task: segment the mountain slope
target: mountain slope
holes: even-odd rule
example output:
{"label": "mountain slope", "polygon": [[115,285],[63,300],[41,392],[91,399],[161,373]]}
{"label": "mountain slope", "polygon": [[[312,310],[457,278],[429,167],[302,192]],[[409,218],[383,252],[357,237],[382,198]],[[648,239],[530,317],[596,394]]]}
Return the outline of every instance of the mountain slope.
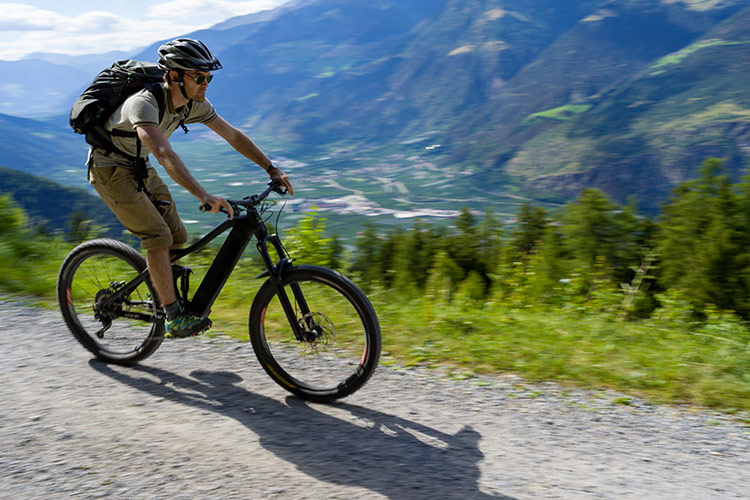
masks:
{"label": "mountain slope", "polygon": [[506,173],[520,178],[543,191],[549,189],[572,196],[585,186],[599,186],[621,199],[637,192],[643,207],[655,209],[671,187],[691,177],[706,157],[715,156],[726,158],[729,171],[739,176],[747,166],[750,153],[750,94],[747,83],[750,79],[750,7],[733,16],[713,30],[677,51],[654,61],[631,80],[612,91],[591,109],[560,124],[529,141],[503,168]]}
{"label": "mountain slope", "polygon": [[8,113],[26,116],[30,116],[49,113],[53,110],[64,109],[73,103],[69,101],[70,89],[75,88],[88,78],[86,72],[71,66],[52,63],[41,59],[26,59],[21,61],[0,61],[0,72],[3,76],[0,85],[0,113]]}
{"label": "mountain slope", "polygon": [[[331,169],[367,170],[367,175],[400,183],[399,191],[410,193],[398,203],[414,203],[415,192],[436,201],[471,185],[499,195],[533,195],[537,199],[564,200],[588,186],[598,186],[621,200],[635,193],[645,208],[654,209],[674,184],[692,176],[707,154],[727,158],[730,171],[737,176],[748,162],[747,132],[750,103],[748,51],[749,0],[417,0],[362,2],[341,0],[299,0],[274,11],[239,17],[187,36],[203,39],[218,55],[224,66],[209,88],[209,97],[223,116],[246,131],[273,154],[276,150],[308,164],[305,171],[315,176],[320,156]],[[47,176],[79,168],[86,156],[82,138],[73,135],[60,118],[42,124],[0,116],[0,146],[9,151],[7,165]],[[407,171],[432,176],[436,170],[449,183],[438,192]],[[154,61],[158,42],[134,57]],[[205,133],[198,127],[182,140],[202,141]],[[87,75],[78,86],[83,87],[94,75]]]}
{"label": "mountain slope", "polygon": [[10,195],[14,201],[25,210],[34,226],[43,227],[49,231],[65,233],[71,230],[70,224],[74,214],[79,213],[85,218],[99,226],[107,229],[106,234],[115,237],[121,237],[123,228],[101,199],[91,194],[83,189],[64,186],[44,178],[27,174],[16,170],[0,167],[0,194]]}
{"label": "mountain slope", "polygon": [[0,161],[3,165],[30,173],[54,179],[62,179],[66,177],[66,171],[80,172],[81,177],[85,179],[87,147],[82,136],[74,134],[67,124],[67,115],[54,117],[46,121],[35,120],[0,114],[0,150],[2,154]]}

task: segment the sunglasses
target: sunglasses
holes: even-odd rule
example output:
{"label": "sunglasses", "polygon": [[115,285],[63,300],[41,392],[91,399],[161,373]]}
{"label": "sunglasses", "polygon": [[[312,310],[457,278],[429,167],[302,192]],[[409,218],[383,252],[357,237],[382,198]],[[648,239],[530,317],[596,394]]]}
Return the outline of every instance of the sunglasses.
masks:
{"label": "sunglasses", "polygon": [[208,83],[207,84],[211,82],[213,78],[212,74],[205,75],[201,74],[193,76],[194,75],[189,75],[185,74],[184,76],[188,77],[193,79],[197,85],[200,85],[204,83]]}

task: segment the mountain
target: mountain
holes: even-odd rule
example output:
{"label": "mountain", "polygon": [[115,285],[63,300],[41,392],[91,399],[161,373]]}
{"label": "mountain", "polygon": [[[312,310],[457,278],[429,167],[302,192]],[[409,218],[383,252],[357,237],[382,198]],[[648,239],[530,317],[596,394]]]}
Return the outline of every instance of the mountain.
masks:
{"label": "mountain", "polygon": [[[621,201],[635,194],[643,207],[654,211],[673,186],[695,175],[697,167],[709,156],[723,157],[732,173],[739,176],[749,165],[750,91],[746,83],[750,75],[750,7],[735,13],[717,25],[713,21],[722,19],[721,11],[684,12],[678,18],[670,5],[646,10],[637,5],[617,5],[613,2],[607,10],[583,20],[518,75],[490,105],[498,113],[485,113],[453,133],[492,146],[474,151],[466,147],[452,160],[482,163],[484,175],[500,184],[514,178],[543,197],[553,191],[570,198],[586,187],[598,186]],[[474,134],[480,123],[485,125],[485,133]]]}
{"label": "mountain", "polygon": [[47,179],[11,169],[0,167],[0,194],[9,195],[26,212],[34,226],[42,227],[51,232],[67,233],[71,231],[71,221],[76,213],[80,214],[100,227],[106,228],[105,234],[114,237],[121,237],[123,228],[101,199],[80,188],[73,188],[61,185]]}
{"label": "mountain", "polygon": [[[413,142],[422,139],[441,145],[443,154],[432,156],[443,167],[454,165],[473,171],[481,185],[501,193],[512,185],[539,199],[564,200],[590,186],[600,187],[622,202],[634,194],[643,208],[653,212],[676,184],[693,176],[706,156],[724,157],[732,175],[740,175],[749,164],[743,131],[748,127],[748,88],[748,1],[690,1],[626,0],[565,2],[508,0],[463,0],[362,4],[323,0],[288,9],[267,23],[255,23],[248,38],[224,50],[221,57],[228,71],[216,80],[214,102],[225,116],[255,132],[296,147],[297,154],[323,154],[352,142],[379,148],[383,155],[414,152]],[[671,135],[664,130],[667,115],[676,120],[692,109],[690,128],[673,125]],[[734,117],[730,120],[722,114],[725,109]]]}
{"label": "mountain", "polygon": [[[114,50],[109,52],[97,54],[71,55],[39,52],[30,54],[20,62],[36,61],[40,61],[59,66],[63,66],[77,70],[88,77],[108,66],[114,61],[130,57],[130,52]],[[73,85],[79,87],[86,83],[79,80]]]}
{"label": "mountain", "polygon": [[70,174],[76,174],[85,179],[87,147],[81,136],[75,136],[67,122],[67,115],[60,115],[41,121],[0,114],[0,150],[2,154],[0,165],[9,167],[29,173],[54,179],[64,179]]}
{"label": "mountain", "polygon": [[0,85],[0,113],[5,113],[26,116],[31,116],[50,113],[67,107],[71,90],[76,88],[89,77],[86,72],[71,66],[52,63],[41,59],[32,58],[19,61],[0,61],[0,72],[3,76]]}
{"label": "mountain", "polygon": [[[726,157],[730,173],[738,177],[750,164],[750,29],[750,0],[414,0],[363,2],[340,0],[297,0],[275,10],[239,17],[187,36],[202,39],[216,52],[224,66],[210,86],[209,97],[223,116],[248,132],[268,152],[280,151],[307,164],[304,172],[317,180],[336,172],[349,176],[331,182],[382,205],[433,203],[471,197],[479,206],[522,196],[553,202],[565,201],[587,187],[598,186],[622,202],[633,194],[643,209],[654,211],[677,183],[692,177],[706,156]],[[0,144],[15,157],[7,165],[46,175],[75,167],[86,153],[80,137],[72,136],[60,114],[46,121],[28,122],[0,115]],[[71,85],[72,68],[55,88],[70,88],[62,114],[94,73]],[[158,42],[132,57],[154,61]],[[200,143],[205,137],[198,127],[186,140]],[[45,95],[29,81],[30,94]]]}

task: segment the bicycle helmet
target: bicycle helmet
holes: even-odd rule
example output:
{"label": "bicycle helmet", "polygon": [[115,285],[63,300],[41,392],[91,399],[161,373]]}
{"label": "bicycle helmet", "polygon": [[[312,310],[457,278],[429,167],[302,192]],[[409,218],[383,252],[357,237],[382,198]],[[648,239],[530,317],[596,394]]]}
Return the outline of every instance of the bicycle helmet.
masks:
{"label": "bicycle helmet", "polygon": [[167,71],[172,70],[185,70],[212,71],[222,69],[221,63],[201,41],[187,38],[180,38],[168,42],[158,48],[158,52],[159,58],[158,63],[159,67]]}

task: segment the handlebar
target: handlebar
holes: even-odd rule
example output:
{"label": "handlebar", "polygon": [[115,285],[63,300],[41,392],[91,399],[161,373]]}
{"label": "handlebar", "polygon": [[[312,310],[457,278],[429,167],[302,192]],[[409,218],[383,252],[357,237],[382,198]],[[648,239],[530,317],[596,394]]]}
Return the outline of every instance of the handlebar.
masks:
{"label": "handlebar", "polygon": [[[238,216],[240,211],[238,207],[244,207],[245,209],[256,206],[262,202],[271,192],[275,192],[283,196],[288,192],[285,188],[281,188],[281,184],[278,180],[274,179],[268,182],[268,187],[261,193],[250,196],[246,196],[241,200],[226,200],[233,208],[234,216]],[[202,204],[198,209],[203,212],[212,210],[210,204]],[[220,208],[220,212],[228,213],[224,208]]]}

